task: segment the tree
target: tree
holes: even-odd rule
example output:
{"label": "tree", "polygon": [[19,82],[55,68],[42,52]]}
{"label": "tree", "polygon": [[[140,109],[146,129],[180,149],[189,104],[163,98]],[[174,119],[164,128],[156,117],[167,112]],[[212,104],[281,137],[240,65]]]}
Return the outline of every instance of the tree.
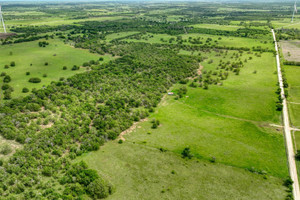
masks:
{"label": "tree", "polygon": [[67,67],[65,66],[63,66],[63,70],[67,70]]}
{"label": "tree", "polygon": [[9,83],[11,81],[11,77],[8,75],[6,75],[3,80],[4,83]]}
{"label": "tree", "polygon": [[103,179],[101,178],[97,178],[97,179],[90,183],[87,187],[88,194],[95,199],[100,199],[108,197],[108,195],[113,193],[113,186],[109,183]]}
{"label": "tree", "polygon": [[181,154],[183,158],[187,158],[190,159],[194,156],[191,154],[190,148],[188,147],[186,147],[182,152]]}
{"label": "tree", "polygon": [[72,68],[73,71],[78,70],[79,70],[79,67],[76,65],[75,64]]}
{"label": "tree", "polygon": [[16,66],[16,64],[13,60],[10,64],[11,68],[12,67]]}
{"label": "tree", "polygon": [[25,87],[22,89],[23,94],[24,93],[28,93],[29,91],[29,89]]}
{"label": "tree", "polygon": [[46,61],[44,65],[47,66],[48,66],[49,63],[47,62]]}
{"label": "tree", "polygon": [[31,78],[30,77],[29,82],[34,83],[40,83],[41,81],[41,79],[36,77],[32,77],[34,78]]}

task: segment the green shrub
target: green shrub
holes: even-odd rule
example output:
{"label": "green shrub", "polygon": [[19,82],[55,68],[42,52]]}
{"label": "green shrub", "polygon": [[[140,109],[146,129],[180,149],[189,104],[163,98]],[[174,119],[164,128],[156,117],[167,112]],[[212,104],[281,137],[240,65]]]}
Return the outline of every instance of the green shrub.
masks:
{"label": "green shrub", "polygon": [[32,77],[34,78],[31,78],[30,77],[29,82],[34,83],[40,83],[41,81],[41,79],[36,77]]}
{"label": "green shrub", "polygon": [[181,154],[183,158],[187,158],[190,159],[194,156],[191,154],[190,148],[188,147],[184,148],[184,149]]}
{"label": "green shrub", "polygon": [[11,77],[8,75],[6,75],[3,80],[4,83],[9,83],[11,81]]}
{"label": "green shrub", "polygon": [[7,155],[11,153],[12,152],[12,148],[7,144],[6,144],[2,146],[0,150],[0,153],[4,155]]}
{"label": "green shrub", "polygon": [[12,67],[16,66],[16,64],[13,60],[10,64],[11,68]]}
{"label": "green shrub", "polygon": [[96,199],[100,199],[108,197],[108,196],[114,192],[114,189],[112,185],[103,179],[101,178],[97,178],[97,179],[90,183],[87,187],[88,194],[93,198]]}

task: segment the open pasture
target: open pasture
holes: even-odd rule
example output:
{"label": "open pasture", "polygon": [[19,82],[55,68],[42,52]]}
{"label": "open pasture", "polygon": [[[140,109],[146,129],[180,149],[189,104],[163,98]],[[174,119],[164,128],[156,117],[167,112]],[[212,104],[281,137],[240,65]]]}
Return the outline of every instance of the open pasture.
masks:
{"label": "open pasture", "polygon": [[[233,47],[246,47],[250,48],[259,46],[263,48],[269,48],[269,49],[273,48],[273,44],[270,40],[271,36],[271,34],[265,37],[265,38],[256,39],[246,38],[236,37],[224,36],[210,35],[204,34],[190,33],[188,34],[184,34],[180,35],[184,41],[183,44],[194,45],[202,45],[204,44],[220,46]],[[142,42],[151,43],[172,44],[177,44],[176,37],[177,36],[173,36],[166,34],[153,34],[149,33],[145,35],[144,35],[139,39],[124,39],[125,41],[132,42]],[[192,39],[197,39],[200,38],[200,40],[201,44],[188,42],[190,38],[192,42],[194,40]],[[210,42],[206,42],[209,37],[211,40]],[[172,40],[171,42],[169,41]]]}
{"label": "open pasture", "polygon": [[[12,80],[9,84],[13,87],[14,91],[11,97],[17,97],[26,95],[26,93],[22,93],[22,89],[25,87],[30,90],[34,88],[38,89],[49,84],[52,81],[58,81],[61,77],[66,78],[80,72],[84,72],[86,68],[81,68],[78,70],[71,70],[74,65],[81,66],[84,62],[88,62],[91,60],[97,60],[101,57],[103,57],[105,63],[113,58],[107,55],[103,56],[95,54],[91,54],[88,50],[76,49],[66,44],[59,40],[55,39],[56,40],[46,40],[50,43],[45,47],[39,47],[39,41],[28,42],[19,44],[8,45],[0,46],[1,55],[0,56],[0,72],[3,72],[10,76]],[[33,77],[37,77],[43,80],[39,83],[31,83],[27,81]],[[9,65],[13,61],[15,62],[16,66],[12,67]],[[67,70],[63,70],[63,66],[67,66]],[[9,66],[9,68],[5,69],[5,65]],[[1,85],[3,85],[2,78],[1,76]],[[26,75],[27,71],[31,74]],[[49,63],[46,66],[45,63]]]}

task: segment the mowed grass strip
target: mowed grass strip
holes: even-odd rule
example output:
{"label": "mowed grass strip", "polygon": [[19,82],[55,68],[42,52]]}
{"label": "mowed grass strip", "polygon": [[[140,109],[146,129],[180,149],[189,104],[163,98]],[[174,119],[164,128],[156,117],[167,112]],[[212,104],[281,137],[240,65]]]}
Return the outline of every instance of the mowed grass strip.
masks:
{"label": "mowed grass strip", "polygon": [[[62,77],[66,78],[78,73],[86,71],[85,67],[78,70],[72,71],[73,65],[81,66],[84,62],[88,62],[91,60],[97,60],[101,57],[105,58],[103,62],[107,62],[113,58],[109,55],[101,56],[97,54],[93,54],[86,50],[73,48],[59,40],[53,39],[55,40],[48,40],[49,45],[45,47],[39,47],[38,42],[40,41],[27,42],[19,44],[8,45],[0,46],[0,73],[4,72],[11,77],[12,81],[8,84],[14,88],[14,92],[12,93],[12,97],[17,97],[27,95],[21,92],[24,87],[26,87],[31,91],[32,87],[38,89],[51,83],[51,81],[57,81]],[[37,77],[41,79],[41,83],[30,83],[29,79],[33,77]],[[4,68],[5,65],[9,65],[13,60],[17,65],[14,67]],[[63,66],[67,66],[67,70],[63,70]],[[0,86],[3,86],[2,76]],[[30,72],[30,75],[26,75],[26,72]],[[48,77],[43,77],[45,73]],[[47,61],[48,65],[44,65]]]}
{"label": "mowed grass strip", "polygon": [[269,177],[266,179],[261,175],[249,172],[245,170],[224,165],[217,163],[213,164],[205,161],[191,160],[185,160],[178,155],[171,152],[162,152],[155,148],[152,148],[145,145],[134,144],[130,139],[119,145],[116,141],[111,141],[106,144],[97,152],[91,152],[81,157],[75,161],[83,160],[88,163],[89,167],[95,169],[102,175],[110,180],[116,186],[116,192],[106,199],[146,200],[155,199],[170,199],[174,200],[191,199],[215,200],[220,199],[229,199],[234,200],[259,199],[263,200],[268,199],[283,199],[286,195],[285,189],[282,185],[282,180],[274,177]]}

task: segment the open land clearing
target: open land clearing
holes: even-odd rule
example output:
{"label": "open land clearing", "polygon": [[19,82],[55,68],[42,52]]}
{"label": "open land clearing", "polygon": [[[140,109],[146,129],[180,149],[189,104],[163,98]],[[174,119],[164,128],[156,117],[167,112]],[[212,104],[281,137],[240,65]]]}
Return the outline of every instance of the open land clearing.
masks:
{"label": "open land clearing", "polygon": [[[139,199],[142,195],[146,199],[152,195],[157,198],[176,199],[189,198],[212,199],[228,198],[233,199],[266,199],[271,196],[275,199],[281,199],[284,192],[281,188],[280,179],[285,178],[288,174],[285,157],[285,151],[282,133],[269,125],[271,123],[280,123],[280,114],[274,110],[274,85],[276,85],[276,74],[272,73],[276,70],[273,54],[264,53],[261,58],[255,58],[247,63],[239,76],[231,75],[229,79],[225,81],[223,86],[211,86],[207,91],[200,88],[188,88],[188,93],[182,99],[176,100],[171,96],[167,96],[158,107],[155,113],[150,116],[148,121],[139,123],[133,131],[123,136],[126,140],[122,145],[115,142],[108,142],[100,151],[90,153],[82,157],[91,167],[108,176],[114,181],[119,189],[110,199],[118,198],[127,190],[128,199]],[[190,147],[192,153],[197,159],[192,161],[180,159],[180,154],[186,146]],[[245,185],[241,184],[236,187],[232,187],[224,193],[222,188],[226,185],[228,180],[232,179],[231,184],[235,184],[245,178]],[[213,56],[215,58],[213,64],[206,61],[202,64],[207,71],[215,69],[220,58]],[[277,180],[274,189],[260,190],[264,184],[271,184],[270,180]],[[151,129],[150,121],[155,118],[162,124],[156,129]],[[254,174],[250,171],[266,174],[267,179],[259,179],[265,175],[258,175],[259,182],[252,180]],[[205,191],[205,195],[184,190],[188,186],[192,191],[200,190]],[[175,85],[172,89],[175,93],[183,85]],[[230,173],[238,173],[240,179],[232,178]],[[221,167],[223,172],[214,171]],[[229,52],[227,59],[235,52]],[[167,150],[166,154],[158,149],[160,149]],[[210,163],[213,158],[217,164]],[[199,173],[195,171],[196,168],[201,169]],[[172,170],[176,172],[175,176],[171,174]],[[258,105],[260,109],[252,109]],[[219,174],[218,178],[212,174]],[[196,180],[210,180],[205,182]],[[252,190],[248,187],[257,187]],[[252,73],[257,69],[257,74]],[[185,181],[173,181],[179,179]],[[227,176],[219,175],[223,173]]]}
{"label": "open land clearing", "polygon": [[[113,59],[112,57],[107,55],[103,56],[91,53],[87,50],[79,49],[74,48],[67,44],[64,44],[61,40],[55,39],[48,39],[49,44],[45,47],[39,47],[38,41],[29,42],[18,44],[0,46],[0,73],[3,72],[10,76],[11,76],[11,82],[9,83],[13,85],[14,91],[12,94],[13,97],[25,96],[26,94],[22,93],[22,88],[27,87],[30,91],[34,88],[38,89],[51,83],[51,81],[57,81],[61,78],[67,78],[77,73],[85,72],[87,68],[81,68],[78,70],[72,70],[73,65],[81,66],[84,62],[88,62],[93,59],[97,61],[100,57],[104,57],[103,63]],[[30,83],[28,80],[33,77],[37,77],[43,80],[39,83]],[[6,70],[5,65],[9,66],[12,61],[16,62],[16,66],[7,68]],[[63,66],[67,66],[67,70],[63,70]],[[26,75],[26,72],[30,72],[30,75]],[[0,86],[4,84],[1,81]],[[47,61],[48,65],[44,65]],[[45,73],[47,77],[44,77]],[[42,41],[46,40],[39,40]]]}
{"label": "open land clearing", "polygon": [[280,43],[280,47],[281,45],[283,55],[285,60],[290,61],[295,61],[300,62],[300,41],[296,40],[297,41],[281,41]]}

